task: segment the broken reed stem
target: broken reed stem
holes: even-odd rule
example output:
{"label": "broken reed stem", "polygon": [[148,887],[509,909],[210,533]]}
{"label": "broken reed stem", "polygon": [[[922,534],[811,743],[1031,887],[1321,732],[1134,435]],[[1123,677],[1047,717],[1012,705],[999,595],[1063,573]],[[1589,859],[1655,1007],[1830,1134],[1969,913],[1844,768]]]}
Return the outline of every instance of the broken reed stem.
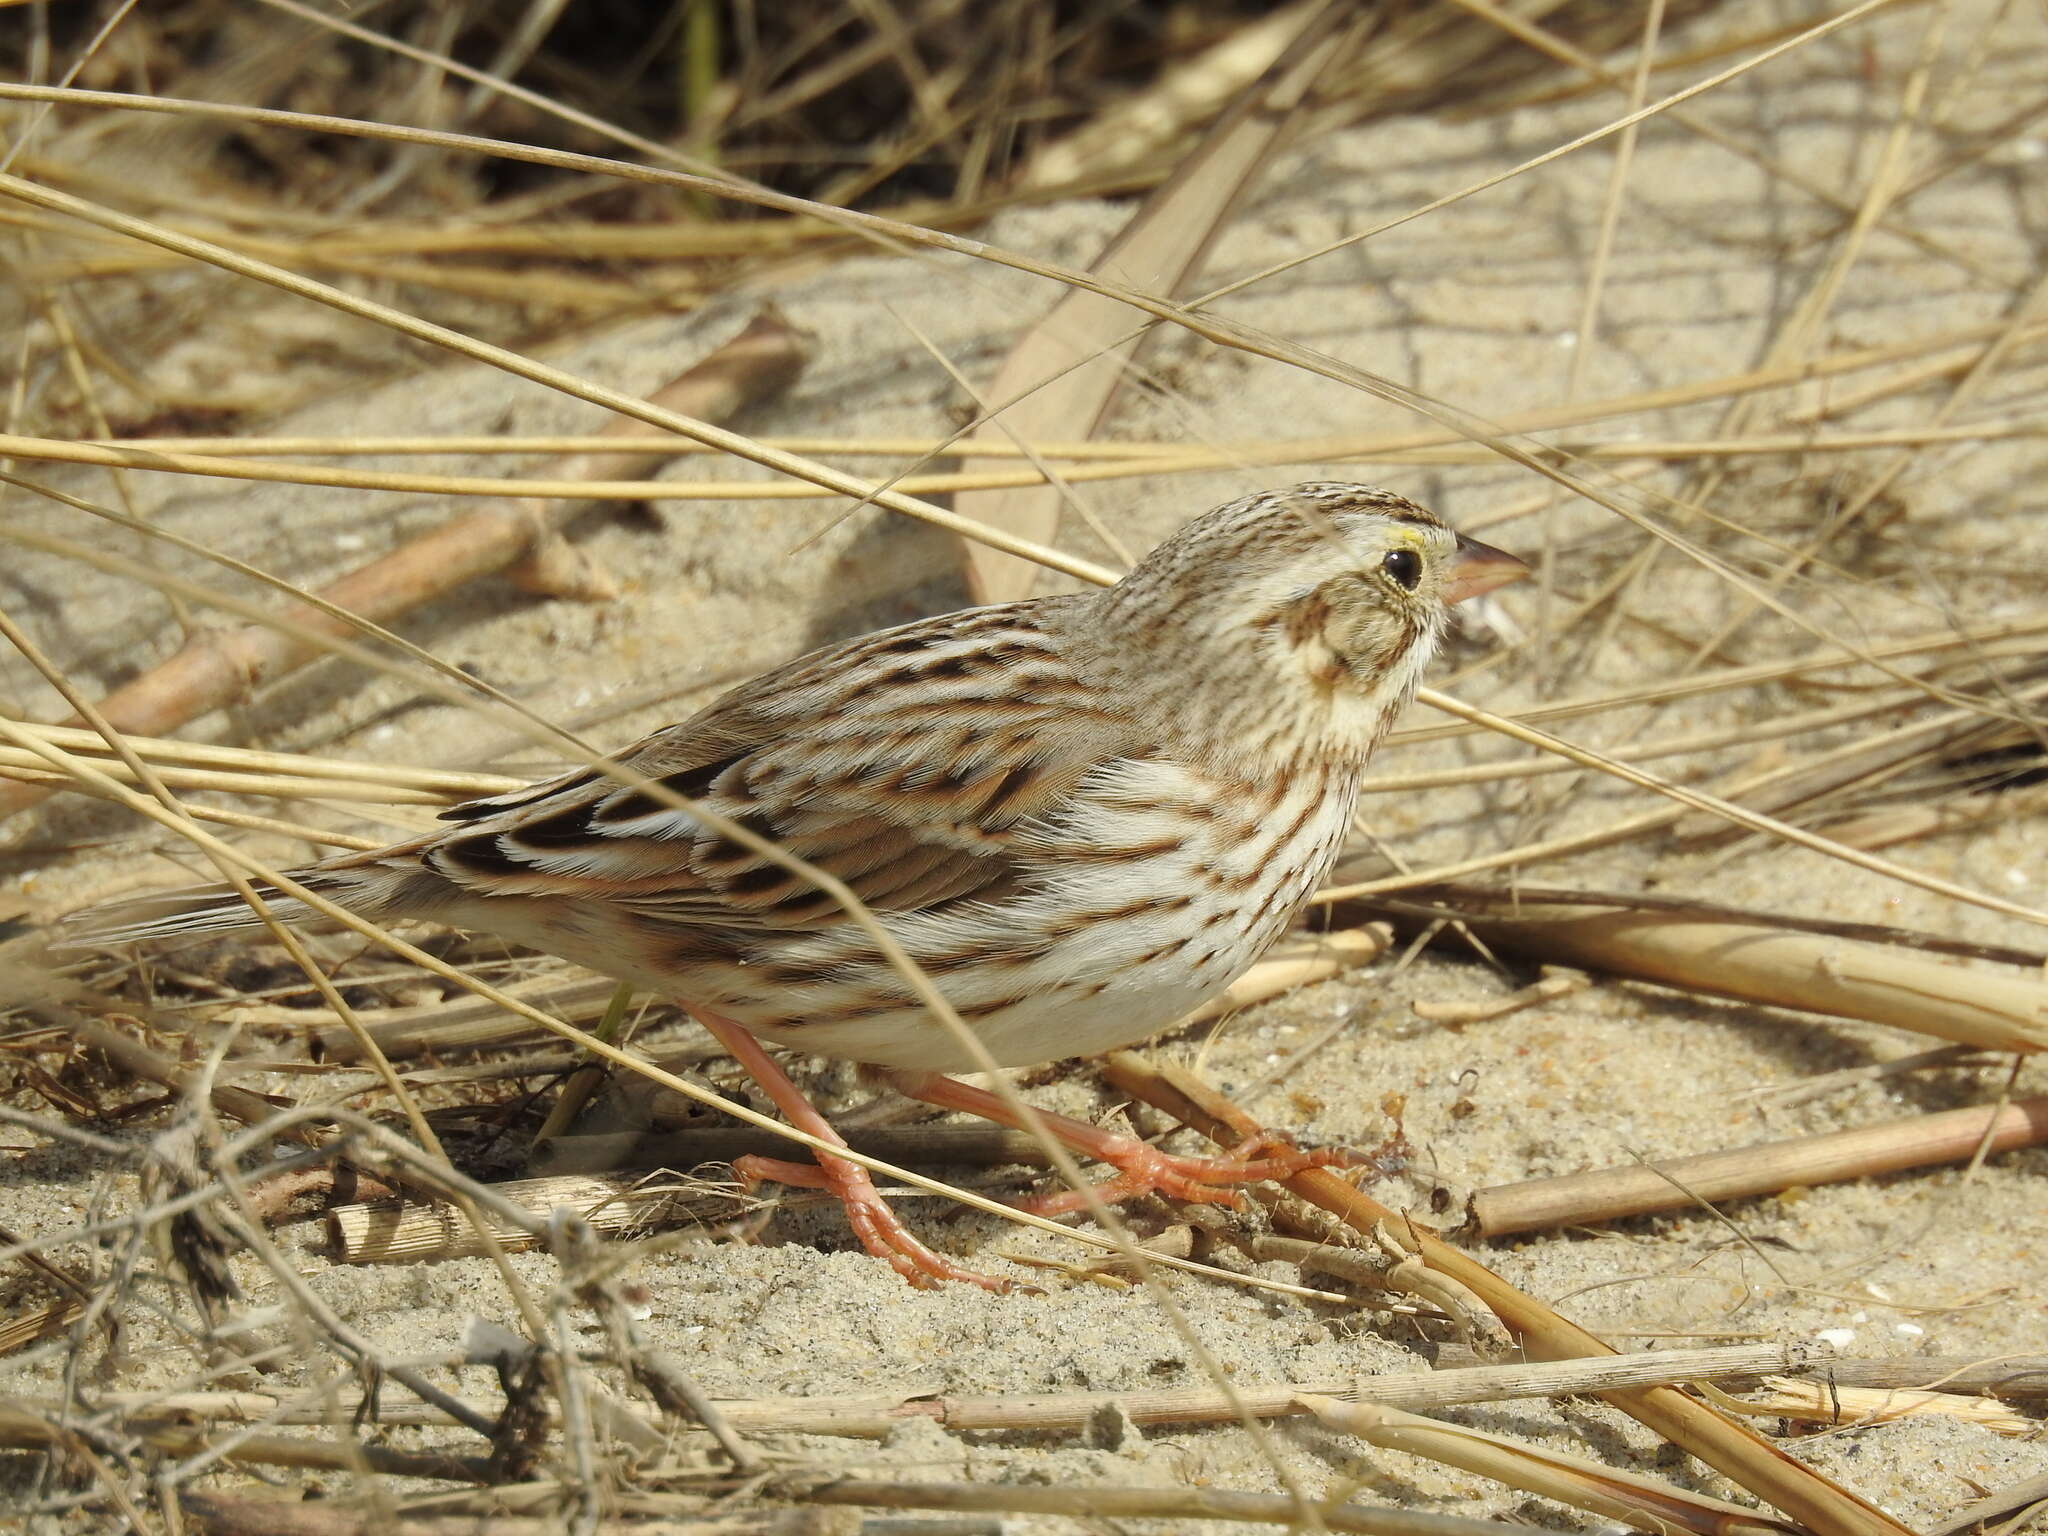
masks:
{"label": "broken reed stem", "polygon": [[[544,1221],[560,1210],[571,1210],[602,1237],[634,1237],[661,1228],[731,1219],[748,1205],[736,1192],[662,1170],[616,1175],[562,1175],[503,1182],[489,1186],[492,1193]],[[451,1206],[396,1198],[340,1207],[327,1214],[327,1233],[337,1260],[352,1264],[415,1262],[471,1256],[488,1251],[484,1238]],[[506,1220],[493,1220],[492,1235],[506,1253],[544,1246],[546,1238]]]}
{"label": "broken reed stem", "polygon": [[2048,1402],[2048,1354],[2016,1355],[1987,1357],[1927,1357],[1836,1359],[1817,1374],[1823,1379],[1847,1387],[1916,1391],[1937,1391],[1974,1396],[1992,1396],[2011,1401]]}
{"label": "broken reed stem", "polygon": [[[541,585],[574,586],[573,556],[559,542],[558,528],[579,502],[512,501],[473,509],[320,590],[317,595],[329,605],[373,622],[389,620],[480,577],[538,557],[527,569]],[[237,630],[202,632],[166,661],[101,700],[101,712],[122,733],[163,736],[324,654],[309,637],[262,624],[248,624]],[[787,387],[808,360],[800,339],[780,318],[764,311],[745,331],[650,397],[653,403],[702,419],[723,420]],[[583,454],[553,466],[566,481],[610,478],[647,462],[643,455]],[[306,605],[293,616],[312,635],[353,638],[357,627],[321,608]],[[0,783],[0,821],[36,803],[50,792],[44,785]],[[645,424],[615,418],[622,432],[643,433]]]}
{"label": "broken reed stem", "polygon": [[1741,1148],[1510,1184],[1476,1192],[1469,1207],[1473,1227],[1488,1238],[1696,1206],[1820,1183],[1837,1182],[1970,1159],[1982,1148],[1989,1155],[2048,1142],[2048,1095],[1996,1105],[1984,1105]]}
{"label": "broken reed stem", "polygon": [[[1398,903],[1404,921],[1449,919],[1474,933],[1487,945],[1541,961],[1649,981],[1691,992],[1897,1027],[2001,1053],[2048,1050],[2048,982],[1943,963],[1895,948],[1739,919],[1714,911],[1632,906],[1621,896],[1611,908],[1543,901],[1538,893],[1508,894],[1461,886],[1442,900]],[[1365,910],[1389,910],[1362,901]]]}
{"label": "broken reed stem", "polygon": [[1761,1415],[1778,1416],[1829,1426],[1862,1425],[1915,1416],[1940,1415],[1961,1419],[2004,1436],[2026,1437],[2039,1434],[2040,1422],[1993,1399],[1944,1391],[1858,1388],[1818,1381],[1797,1381],[1774,1375],[1763,1382],[1760,1396],[1742,1399],[1742,1408]]}
{"label": "broken reed stem", "polygon": [[[1911,1536],[1905,1527],[1881,1510],[1672,1386],[1612,1389],[1598,1395],[1821,1536]],[[1545,1359],[1614,1355],[1612,1347],[1515,1287],[1456,1248],[1325,1170],[1309,1169],[1282,1182],[1288,1190],[1363,1233],[1389,1222],[1432,1268],[1477,1294],[1513,1333],[1530,1356]],[[1119,1090],[1181,1120],[1222,1146],[1234,1146],[1266,1134],[1263,1127],[1194,1075],[1178,1068],[1157,1069],[1136,1054],[1123,1050],[1107,1057],[1104,1076]]]}

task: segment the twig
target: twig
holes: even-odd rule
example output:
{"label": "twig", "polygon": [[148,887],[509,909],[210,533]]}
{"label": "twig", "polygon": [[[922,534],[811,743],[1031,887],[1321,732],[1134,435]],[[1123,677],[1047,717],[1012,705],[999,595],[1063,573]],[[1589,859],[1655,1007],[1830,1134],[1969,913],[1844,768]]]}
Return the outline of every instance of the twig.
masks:
{"label": "twig", "polygon": [[[755,1433],[833,1434],[877,1438],[909,1419],[930,1419],[950,1433],[997,1430],[1031,1432],[1084,1429],[1105,1407],[1117,1406],[1137,1424],[1218,1424],[1235,1422],[1236,1411],[1220,1392],[1204,1388],[1155,1392],[1077,1393],[982,1397],[930,1396],[911,1393],[845,1398],[726,1400],[719,1407],[736,1426]],[[1804,1369],[1797,1361],[1814,1358],[1811,1345],[1773,1343],[1585,1360],[1414,1372],[1271,1386],[1247,1384],[1239,1390],[1243,1407],[1262,1418],[1303,1412],[1296,1399],[1304,1392],[1418,1408],[1591,1392],[1614,1386],[1746,1376],[1775,1368],[1768,1362],[1787,1359],[1786,1371]]]}
{"label": "twig", "polygon": [[[1822,1536],[1910,1536],[1905,1527],[1871,1504],[1794,1461],[1756,1435],[1670,1386],[1603,1391],[1602,1398],[1688,1451]],[[1428,1263],[1457,1279],[1491,1307],[1533,1357],[1552,1359],[1615,1354],[1608,1345],[1410,1221],[1405,1230]],[[1217,1143],[1230,1147],[1267,1134],[1257,1123],[1193,1075],[1173,1069],[1158,1070],[1131,1052],[1116,1052],[1107,1059],[1106,1076],[1119,1089],[1187,1123]],[[1324,1169],[1310,1169],[1283,1182],[1290,1191],[1365,1233],[1382,1220],[1400,1223],[1404,1218]]]}
{"label": "twig", "polygon": [[1688,1207],[1698,1204],[1969,1159],[1982,1147],[1991,1154],[2048,1142],[2048,1095],[1996,1105],[1974,1107],[1737,1149],[1530,1181],[1480,1191],[1471,1198],[1472,1223],[1480,1235],[1489,1238]]}

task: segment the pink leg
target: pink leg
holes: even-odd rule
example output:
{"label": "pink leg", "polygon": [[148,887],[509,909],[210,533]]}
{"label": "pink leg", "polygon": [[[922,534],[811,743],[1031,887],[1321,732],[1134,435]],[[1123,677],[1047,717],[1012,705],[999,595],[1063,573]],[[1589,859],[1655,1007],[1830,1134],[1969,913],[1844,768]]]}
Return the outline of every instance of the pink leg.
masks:
{"label": "pink leg", "polygon": [[[1164,1154],[1143,1141],[1064,1116],[1037,1111],[1048,1132],[1073,1150],[1119,1170],[1114,1177],[1094,1187],[1099,1199],[1112,1203],[1156,1191],[1195,1203],[1236,1203],[1237,1194],[1220,1191],[1217,1186],[1287,1178],[1308,1168],[1345,1162],[1342,1150],[1300,1152],[1272,1134],[1237,1147],[1225,1158],[1213,1159]],[[966,1112],[1019,1130],[1025,1127],[998,1096],[939,1073],[894,1071],[888,1074],[889,1083],[905,1095],[939,1107]],[[1065,1214],[1086,1208],[1086,1198],[1075,1190],[1015,1203],[1022,1209],[1045,1215]],[[1255,1158],[1252,1154],[1270,1148],[1279,1155]]]}
{"label": "pink leg", "polygon": [[[966,1269],[928,1248],[915,1237],[882,1198],[865,1167],[821,1153],[815,1165],[751,1156],[738,1158],[734,1168],[749,1185],[766,1180],[831,1191],[841,1199],[852,1227],[868,1252],[886,1261],[914,1287],[929,1288],[942,1279],[975,1284],[1000,1293],[1011,1289],[1011,1282]],[[687,1009],[752,1076],[792,1125],[830,1143],[845,1146],[845,1142],[749,1031],[733,1021],[699,1008]]]}

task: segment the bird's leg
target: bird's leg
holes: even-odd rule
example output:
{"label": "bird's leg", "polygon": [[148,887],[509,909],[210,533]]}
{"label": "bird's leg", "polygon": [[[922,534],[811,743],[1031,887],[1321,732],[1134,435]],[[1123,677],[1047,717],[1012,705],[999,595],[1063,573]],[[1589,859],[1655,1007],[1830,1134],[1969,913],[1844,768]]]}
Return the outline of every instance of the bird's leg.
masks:
{"label": "bird's leg", "polygon": [[[840,1198],[852,1227],[867,1252],[886,1261],[914,1287],[929,1288],[938,1280],[964,1281],[1001,1293],[1010,1290],[1011,1282],[970,1270],[933,1251],[916,1238],[878,1192],[866,1168],[850,1161],[820,1153],[814,1165],[749,1155],[736,1160],[734,1169],[748,1185],[768,1181],[829,1191]],[[686,1009],[755,1080],[791,1124],[824,1141],[845,1146],[838,1133],[750,1032],[733,1020],[687,1004]]]}
{"label": "bird's leg", "polygon": [[[1097,1198],[1112,1203],[1155,1191],[1196,1203],[1234,1203],[1237,1196],[1218,1187],[1287,1178],[1308,1168],[1345,1162],[1347,1157],[1339,1148],[1303,1153],[1272,1132],[1241,1145],[1224,1158],[1187,1157],[1162,1152],[1137,1137],[1117,1133],[1071,1118],[1040,1110],[1035,1113],[1048,1132],[1074,1151],[1117,1169],[1116,1176],[1094,1187]],[[889,1083],[905,1095],[942,1108],[962,1111],[1017,1129],[1026,1129],[1019,1117],[997,1095],[939,1073],[897,1070],[883,1074]],[[1021,1209],[1044,1215],[1063,1215],[1086,1207],[1087,1198],[1075,1190],[1015,1203]]]}

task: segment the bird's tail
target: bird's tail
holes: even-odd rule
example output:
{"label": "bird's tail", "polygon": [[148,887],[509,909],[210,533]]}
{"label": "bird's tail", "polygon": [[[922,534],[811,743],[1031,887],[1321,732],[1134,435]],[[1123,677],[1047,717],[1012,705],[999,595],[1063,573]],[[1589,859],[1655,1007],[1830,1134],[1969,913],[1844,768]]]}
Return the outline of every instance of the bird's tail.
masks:
{"label": "bird's tail", "polygon": [[[263,929],[263,920],[234,887],[225,883],[177,888],[100,905],[67,916],[57,928],[56,941],[63,948],[98,947],[188,936],[225,934]],[[286,872],[286,879],[340,906],[368,917],[426,915],[446,889],[444,882],[402,857],[411,847],[405,845],[364,855],[346,855],[326,863]],[[324,913],[260,879],[251,883],[272,914],[284,924],[298,926],[327,920]]]}
{"label": "bird's tail", "polygon": [[[177,888],[99,905],[67,916],[57,928],[57,941],[64,948],[100,947],[176,937],[233,933],[261,928],[263,921],[232,885],[216,884]],[[317,915],[307,905],[260,881],[253,886],[277,919],[292,926],[307,923]],[[311,871],[297,871],[289,877],[303,882]]]}

